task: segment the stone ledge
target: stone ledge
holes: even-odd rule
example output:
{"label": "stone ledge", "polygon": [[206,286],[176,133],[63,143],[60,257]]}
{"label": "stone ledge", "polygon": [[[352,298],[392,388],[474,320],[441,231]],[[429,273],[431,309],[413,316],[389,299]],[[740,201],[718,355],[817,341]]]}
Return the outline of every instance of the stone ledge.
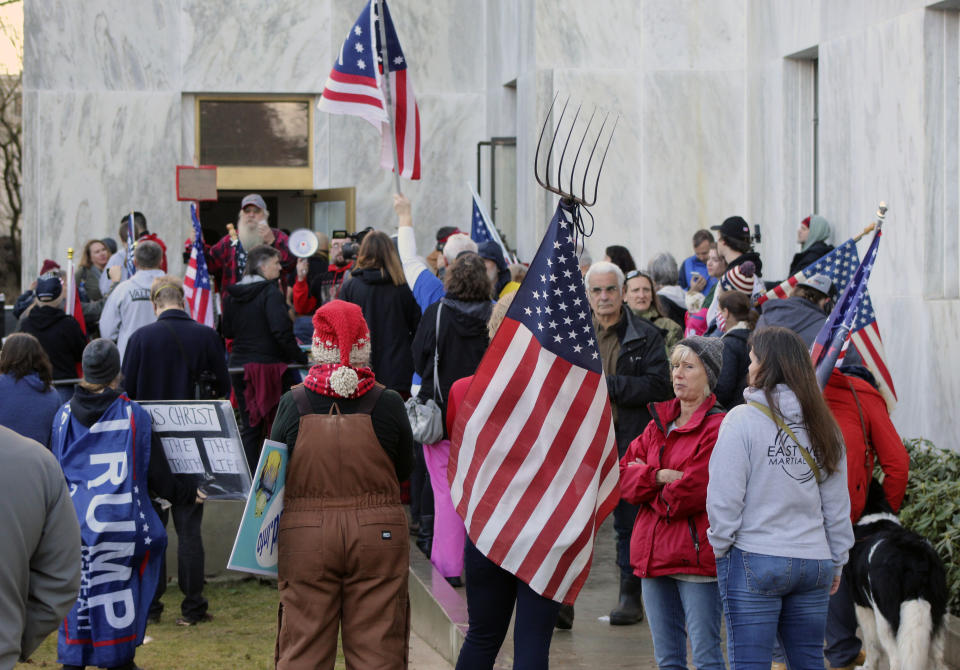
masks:
{"label": "stone ledge", "polygon": [[411,611],[411,625],[416,634],[431,646],[448,662],[455,666],[466,633],[468,620],[465,596],[462,589],[458,590],[451,587],[411,540],[410,547],[410,563],[409,596]]}
{"label": "stone ledge", "polygon": [[946,631],[945,636],[945,646],[944,661],[948,668],[960,669],[960,618],[947,614],[945,624]]}

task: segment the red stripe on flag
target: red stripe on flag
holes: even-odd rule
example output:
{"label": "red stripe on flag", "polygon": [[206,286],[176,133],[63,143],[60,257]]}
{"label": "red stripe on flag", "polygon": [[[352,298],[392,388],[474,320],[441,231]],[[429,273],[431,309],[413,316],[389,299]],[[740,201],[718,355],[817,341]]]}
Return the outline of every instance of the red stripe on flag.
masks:
{"label": "red stripe on flag", "polygon": [[[572,365],[563,359],[556,356],[543,382],[534,407],[520,431],[516,440],[483,493],[483,498],[478,502],[471,521],[471,529],[476,537],[480,536],[521,466],[540,435],[545,420],[551,409],[557,390],[563,383]],[[518,526],[511,524],[520,509],[531,510],[552,479],[544,480],[542,466],[537,475],[533,478],[511,518],[501,531],[490,555],[491,559],[499,562],[503,557],[494,558],[499,540],[504,537],[504,530],[508,533],[515,531],[510,539],[510,545],[522,527],[522,521]],[[521,394],[517,393],[515,398],[500,398],[508,403],[498,402],[496,409],[489,414],[486,424],[502,424],[507,421]],[[521,392],[528,385],[529,377],[535,366],[525,369],[518,365],[516,374],[507,387],[518,387]],[[538,350],[543,351],[535,338],[530,341]],[[523,505],[532,496],[534,501],[531,506]],[[485,445],[484,459],[491,445]],[[548,452],[544,465],[550,462]],[[569,438],[563,443],[569,448]],[[565,423],[569,420],[569,413]]]}
{"label": "red stripe on flag", "polygon": [[[508,420],[511,410],[522,395],[531,371],[535,368],[541,347],[535,338],[531,338],[512,377],[478,433],[475,441],[473,454],[469,468],[464,478],[464,489],[458,508],[463,516],[467,514],[478,472],[483,465],[504,424]],[[499,358],[492,359],[489,366],[490,373],[479,380],[475,377],[470,386],[478,389],[476,400],[480,398],[500,364],[502,357],[502,353]],[[493,500],[489,498],[489,487],[483,494],[483,498],[478,504],[478,510],[483,509],[488,513],[481,517],[485,523],[499,499]],[[478,517],[475,512],[471,526],[475,527]],[[448,479],[452,479],[455,470],[448,470]],[[534,424],[534,433],[539,432],[540,424]],[[513,338],[504,338],[505,347]],[[500,420],[490,420],[490,417],[499,417]],[[451,465],[455,465],[454,459],[450,458]],[[457,439],[456,444],[461,444],[462,439]],[[474,413],[471,407],[469,414]],[[464,410],[458,412],[463,415]]]}
{"label": "red stripe on flag", "polygon": [[353,75],[337,71],[335,68],[330,73],[329,78],[340,83],[366,86],[368,86],[372,89],[377,90],[376,78],[369,76]]}
{"label": "red stripe on flag", "polygon": [[379,99],[369,96],[336,92],[326,87],[321,96],[333,101],[347,102],[351,103],[368,105],[382,110],[382,105]]}
{"label": "red stripe on flag", "polygon": [[412,181],[420,179],[420,170],[421,166],[420,155],[420,119],[418,106],[414,105],[415,121],[415,147],[416,147],[413,172],[411,176]]}
{"label": "red stripe on flag", "polygon": [[[855,332],[852,336],[858,349],[864,359],[872,363],[871,368],[880,373],[891,392],[896,399],[896,392],[893,385],[893,381],[884,359],[873,345],[872,341],[866,334],[862,333],[863,330]],[[879,331],[875,320],[866,327],[872,329],[876,337],[880,339]]]}

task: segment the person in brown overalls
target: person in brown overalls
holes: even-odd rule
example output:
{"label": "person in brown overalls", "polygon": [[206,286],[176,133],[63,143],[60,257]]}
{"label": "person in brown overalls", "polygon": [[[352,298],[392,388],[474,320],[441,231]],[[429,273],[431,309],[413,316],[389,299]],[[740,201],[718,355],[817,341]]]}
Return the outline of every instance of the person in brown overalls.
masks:
{"label": "person in brown overalls", "polygon": [[370,335],[359,306],[336,299],[319,308],[314,316],[313,356],[316,361],[303,385],[295,387],[281,398],[271,438],[291,446],[278,543],[278,581],[281,599],[276,650],[276,667],[280,670],[334,668],[339,631],[347,667],[366,670],[390,670],[408,667],[409,609],[407,584],[409,557],[407,521],[400,503],[399,481],[408,478],[412,459],[413,438],[400,395],[377,384],[369,367]]}

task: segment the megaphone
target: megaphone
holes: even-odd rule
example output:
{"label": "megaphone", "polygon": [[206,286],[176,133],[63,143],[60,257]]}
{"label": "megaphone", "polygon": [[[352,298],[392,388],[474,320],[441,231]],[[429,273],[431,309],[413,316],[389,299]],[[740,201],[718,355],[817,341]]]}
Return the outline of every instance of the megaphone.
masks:
{"label": "megaphone", "polygon": [[313,256],[319,246],[319,242],[314,232],[309,229],[298,229],[289,234],[288,244],[288,248],[293,255],[299,258],[307,258]]}

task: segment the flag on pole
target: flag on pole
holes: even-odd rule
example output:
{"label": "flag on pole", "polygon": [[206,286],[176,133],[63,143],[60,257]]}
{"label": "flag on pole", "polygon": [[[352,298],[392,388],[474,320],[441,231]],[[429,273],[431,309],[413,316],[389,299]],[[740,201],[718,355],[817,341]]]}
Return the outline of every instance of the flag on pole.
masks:
{"label": "flag on pole", "polygon": [[77,321],[83,333],[87,335],[87,329],[83,313],[79,290],[76,280],[72,250],[71,248],[68,252],[68,258],[65,290],[66,288],[65,312]]}
{"label": "flag on pole", "polygon": [[572,604],[589,573],[596,530],[619,501],[617,452],[606,381],[602,369],[592,319],[575,251],[573,211],[559,205],[530,269],[475,375],[459,411],[453,431],[448,473],[453,503],[464,522],[470,538],[484,555],[547,598]]}
{"label": "flag on pole", "polygon": [[383,2],[389,64],[389,83],[393,94],[391,116],[387,116],[385,100],[381,87],[383,69],[380,60],[380,35],[377,21],[376,0],[369,0],[341,47],[318,104],[318,109],[329,113],[359,116],[373,125],[381,134],[381,167],[390,170],[393,166],[392,142],[387,131],[392,117],[397,146],[400,175],[413,180],[420,179],[420,120],[412,83],[407,76],[407,64],[385,1]]}
{"label": "flag on pole", "polygon": [[[858,316],[853,321],[850,332],[850,341],[854,344],[864,363],[873,375],[891,411],[895,405],[897,397],[891,374],[886,362],[886,356],[872,304],[864,281]],[[842,294],[850,284],[860,266],[860,261],[855,240],[851,238],[825,256],[769,291],[758,299],[758,305],[770,299],[786,298],[797,284],[817,274],[823,274],[830,278],[837,291]],[[867,255],[876,254],[878,239],[876,234]]]}
{"label": "flag on pole", "polygon": [[821,387],[825,386],[833,368],[843,359],[843,348],[848,338],[853,342],[864,361],[873,374],[889,407],[896,402],[896,394],[891,376],[885,364],[882,344],[877,327],[874,310],[867,291],[867,283],[875,262],[882,230],[878,229],[868,249],[863,262],[859,263],[814,343],[811,353]]}
{"label": "flag on pole", "polygon": [[211,327],[214,327],[213,301],[210,278],[207,268],[204,255],[204,241],[195,203],[191,203],[191,216],[194,232],[189,261],[184,280],[184,294],[192,317],[198,322]]}
{"label": "flag on pole", "polygon": [[136,238],[135,234],[134,213],[132,210],[127,220],[127,244],[124,264],[126,269],[127,278],[131,277],[135,274],[136,270],[134,262],[134,251]]}
{"label": "flag on pole", "polygon": [[480,197],[472,187],[468,185],[472,195],[472,212],[471,231],[470,236],[472,240],[478,244],[489,241],[494,241],[501,248],[505,261],[508,265],[514,262],[510,254],[500,237],[496,228],[492,223],[484,208]]}

